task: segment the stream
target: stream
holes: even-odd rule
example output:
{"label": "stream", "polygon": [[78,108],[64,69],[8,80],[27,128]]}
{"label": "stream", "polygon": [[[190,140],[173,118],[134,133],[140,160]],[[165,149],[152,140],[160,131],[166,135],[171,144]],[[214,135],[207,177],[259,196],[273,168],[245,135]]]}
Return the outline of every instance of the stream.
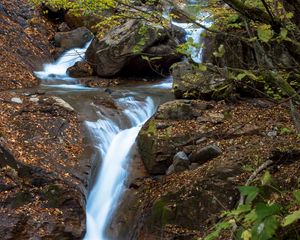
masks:
{"label": "stream", "polygon": [[[132,157],[132,153],[136,151],[135,140],[142,126],[155,112],[159,105],[174,98],[171,91],[173,79],[169,78],[153,83],[128,84],[111,88],[111,99],[117,107],[118,111],[114,111],[104,106],[100,106],[94,103],[94,99],[101,98],[107,98],[107,94],[104,89],[98,88],[91,88],[80,85],[76,79],[70,77],[67,73],[67,68],[84,59],[86,51],[90,43],[89,41],[85,47],[72,49],[66,52],[57,60],[53,63],[44,64],[44,69],[34,73],[41,81],[40,88],[48,94],[60,97],[70,104],[84,119],[84,124],[88,131],[94,150],[94,158],[96,169],[93,169],[95,177],[93,184],[88,197],[86,209],[87,215],[87,232],[84,240],[104,240],[109,239],[106,234],[106,230],[117,207],[123,192],[125,191],[125,185],[128,175],[128,170]],[[202,30],[197,29],[193,29],[191,24],[177,23],[173,24],[186,28],[187,36],[193,38],[195,42],[200,42],[200,34]],[[196,63],[201,61],[200,53],[193,53],[192,57]]]}
{"label": "stream", "polygon": [[105,233],[108,225],[117,206],[122,193],[125,189],[124,185],[128,175],[127,170],[133,155],[131,153],[135,151],[135,140],[142,126],[155,112],[158,105],[173,98],[170,90],[172,86],[172,79],[168,78],[151,84],[141,82],[139,85],[130,83],[126,86],[120,86],[111,88],[112,93],[110,95],[119,110],[113,114],[112,110],[98,105],[93,102],[95,98],[106,98],[107,94],[104,89],[98,88],[91,88],[78,84],[76,79],[69,77],[66,72],[67,68],[73,65],[84,58],[84,54],[89,44],[88,42],[85,47],[81,49],[72,49],[63,54],[56,62],[44,65],[43,71],[35,72],[36,76],[41,79],[40,89],[47,92],[47,94],[57,96],[63,99],[71,105],[80,115],[84,117],[84,125],[88,130],[94,149],[94,156],[98,169],[94,170],[96,175],[93,186],[89,194],[86,208],[87,216],[87,232],[85,238],[87,240],[101,240],[108,239]]}

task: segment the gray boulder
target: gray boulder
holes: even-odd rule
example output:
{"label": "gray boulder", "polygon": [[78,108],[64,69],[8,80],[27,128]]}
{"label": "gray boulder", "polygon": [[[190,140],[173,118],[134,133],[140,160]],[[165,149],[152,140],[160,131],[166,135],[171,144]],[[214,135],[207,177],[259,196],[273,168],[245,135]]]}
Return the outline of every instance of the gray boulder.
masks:
{"label": "gray boulder", "polygon": [[181,151],[176,154],[173,159],[173,163],[169,168],[166,173],[167,175],[171,174],[175,172],[181,172],[189,169],[189,166],[190,162],[187,155],[186,156],[185,152]]}
{"label": "gray boulder", "polygon": [[85,27],[81,27],[74,30],[66,32],[57,32],[55,35],[55,46],[63,49],[66,50],[74,48],[82,48],[88,41],[92,40],[94,34]]}
{"label": "gray boulder", "polygon": [[[142,20],[130,20],[123,24],[109,31],[103,39],[95,38],[88,49],[86,54],[88,62],[91,62],[95,72],[102,77],[111,77],[121,72],[126,75],[134,75],[138,72],[154,72],[150,68],[163,69],[168,69],[174,63],[179,61],[182,57],[176,52],[176,48],[183,40],[184,34],[182,30],[177,28],[171,31],[164,28],[162,26],[151,24]],[[150,67],[148,61],[140,57],[143,55],[151,55],[151,57],[161,57],[151,62],[152,67]]]}
{"label": "gray boulder", "polygon": [[189,158],[191,162],[194,162],[199,164],[203,164],[217,157],[222,154],[222,151],[218,146],[214,145],[209,145],[209,146],[202,148],[201,149],[190,154]]}

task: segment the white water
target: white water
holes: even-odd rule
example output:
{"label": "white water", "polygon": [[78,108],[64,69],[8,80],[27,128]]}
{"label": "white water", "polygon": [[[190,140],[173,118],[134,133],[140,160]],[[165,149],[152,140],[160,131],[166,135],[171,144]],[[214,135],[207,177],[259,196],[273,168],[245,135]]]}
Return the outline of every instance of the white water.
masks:
{"label": "white water", "polygon": [[67,71],[67,69],[75,64],[76,62],[81,61],[85,59],[85,53],[91,42],[90,40],[83,48],[76,48],[69,50],[62,55],[58,60],[53,63],[44,64],[43,69],[43,71],[38,71],[34,72],[35,75],[44,82],[50,83],[53,82],[61,81],[71,83],[77,83],[77,80],[68,76]]}
{"label": "white water", "polygon": [[126,107],[123,111],[124,115],[128,118],[130,125],[128,129],[120,129],[120,126],[110,120],[103,117],[96,122],[85,122],[94,138],[95,143],[103,161],[97,177],[96,183],[89,196],[87,204],[87,233],[85,237],[86,240],[102,240],[106,239],[105,233],[106,227],[110,220],[124,188],[124,183],[127,178],[126,166],[131,157],[130,154],[132,147],[141,128],[144,122],[151,117],[155,110],[154,104],[151,98],[147,97],[145,102],[137,101],[132,97],[128,97],[118,100],[120,107]]}
{"label": "white water", "polygon": [[[100,157],[96,160],[101,160],[101,165],[98,171],[97,178],[94,186],[89,195],[86,208],[87,214],[87,232],[84,240],[108,240],[105,232],[115,210],[124,189],[124,183],[127,178],[126,166],[128,166],[131,156],[131,151],[137,136],[144,122],[150,118],[155,111],[156,106],[154,105],[153,100],[149,97],[143,100],[136,100],[136,98],[127,93],[127,97],[118,99],[116,103],[123,109],[124,118],[126,118],[128,126],[121,126],[122,123],[116,123],[98,111],[99,120],[95,122],[86,121],[85,123],[91,134]],[[43,71],[35,72],[35,75],[42,80],[44,84],[51,84],[55,88],[62,88],[70,91],[79,90],[87,90],[84,86],[79,85],[75,79],[68,76],[67,69],[72,66],[78,61],[84,59],[86,50],[90,43],[89,41],[84,48],[71,49],[64,54],[55,62],[51,64],[45,64]],[[187,37],[192,37],[195,43],[200,43],[200,37],[203,30],[194,28],[191,24],[173,23],[185,29],[187,33]],[[172,85],[172,78],[165,81],[148,87],[150,88],[170,89]],[[197,53],[194,49],[192,57],[196,63],[201,61],[201,53]],[[57,84],[59,82],[64,84]]]}

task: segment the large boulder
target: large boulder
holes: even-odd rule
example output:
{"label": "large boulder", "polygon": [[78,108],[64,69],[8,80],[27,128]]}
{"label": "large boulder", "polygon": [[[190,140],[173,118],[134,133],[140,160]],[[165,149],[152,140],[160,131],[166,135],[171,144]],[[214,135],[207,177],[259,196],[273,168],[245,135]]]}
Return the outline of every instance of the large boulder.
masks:
{"label": "large boulder", "polygon": [[211,71],[201,71],[195,66],[187,62],[181,62],[173,65],[172,70],[173,82],[173,86],[174,94],[176,98],[193,99],[201,99],[208,100],[214,98],[219,98],[218,92],[222,87],[226,85],[226,79],[219,74]]}
{"label": "large boulder", "polygon": [[203,164],[217,157],[222,154],[222,151],[218,146],[214,145],[209,145],[209,146],[199,149],[201,150],[194,151],[194,152],[190,154],[189,158],[191,162],[195,162],[201,164]]}
{"label": "large boulder", "polygon": [[[88,49],[86,54],[88,62],[91,62],[95,72],[102,77],[111,77],[121,72],[125,75],[135,75],[142,72],[145,73],[153,73],[153,69],[159,71],[169,69],[170,66],[181,59],[181,55],[176,53],[176,47],[184,39],[184,31],[177,28],[171,31],[161,26],[152,24],[141,20],[129,20],[129,21],[120,26],[117,27],[108,32],[103,39],[95,38]],[[149,59],[142,58],[142,55],[157,57],[155,61],[148,62]]]}
{"label": "large boulder", "polygon": [[88,41],[92,40],[94,34],[85,27],[81,27],[74,30],[67,32],[59,32],[55,34],[55,45],[60,48],[66,50],[74,48],[82,48]]}
{"label": "large boulder", "polygon": [[138,145],[141,158],[148,172],[149,173],[154,175],[165,174],[166,171],[173,162],[173,158],[175,154],[182,150],[182,146],[191,141],[192,138],[197,139],[196,135],[198,135],[197,131],[192,132],[182,131],[176,131],[177,124],[184,125],[194,121],[202,113],[199,113],[207,107],[201,101],[174,100],[161,105],[156,113],[143,127],[138,136]]}
{"label": "large boulder", "polygon": [[75,65],[67,69],[67,73],[68,73],[70,77],[79,78],[85,77],[89,77],[93,75],[93,70],[89,64],[86,62],[82,61],[80,62],[76,62]]}

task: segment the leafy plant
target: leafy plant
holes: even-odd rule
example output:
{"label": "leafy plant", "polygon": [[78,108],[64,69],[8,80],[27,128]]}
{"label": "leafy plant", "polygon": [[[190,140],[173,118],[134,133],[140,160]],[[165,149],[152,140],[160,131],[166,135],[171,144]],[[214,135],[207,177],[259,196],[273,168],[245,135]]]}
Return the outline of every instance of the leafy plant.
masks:
{"label": "leafy plant", "polygon": [[[292,193],[293,197],[288,204],[282,205],[278,199],[292,194],[290,191],[282,192],[272,185],[273,180],[270,173],[267,170],[261,178],[260,184],[257,186],[241,186],[239,189],[241,196],[245,198],[245,201],[241,202],[236,208],[230,211],[227,211],[222,214],[222,220],[215,226],[213,231],[203,239],[208,240],[220,239],[224,231],[231,231],[234,235],[234,239],[251,240],[287,239],[288,239],[288,236],[298,236],[299,225],[296,225],[300,218],[300,190],[297,190]],[[279,195],[280,197],[273,197]]]}

